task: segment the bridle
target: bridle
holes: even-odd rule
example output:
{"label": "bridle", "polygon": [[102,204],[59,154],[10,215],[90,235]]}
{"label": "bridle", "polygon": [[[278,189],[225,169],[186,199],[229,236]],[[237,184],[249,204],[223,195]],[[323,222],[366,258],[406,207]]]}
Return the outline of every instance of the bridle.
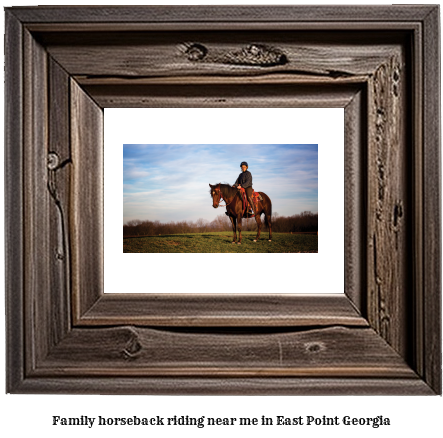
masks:
{"label": "bridle", "polygon": [[[219,193],[219,201],[216,207],[217,209],[219,206],[223,207],[227,207],[231,204],[235,197],[235,195],[232,199],[229,203],[230,204],[227,204],[227,200],[223,197],[223,195],[221,191],[221,184],[219,184],[219,187],[214,189],[214,191]],[[225,205],[220,205],[220,203],[222,200],[222,198],[225,202]]]}

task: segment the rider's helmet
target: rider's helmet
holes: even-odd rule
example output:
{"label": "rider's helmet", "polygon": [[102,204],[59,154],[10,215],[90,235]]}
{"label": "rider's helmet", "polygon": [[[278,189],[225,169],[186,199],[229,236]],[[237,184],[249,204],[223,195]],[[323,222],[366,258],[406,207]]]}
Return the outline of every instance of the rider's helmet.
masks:
{"label": "rider's helmet", "polygon": [[243,161],[240,165],[241,168],[244,164],[246,167],[249,167],[247,162]]}

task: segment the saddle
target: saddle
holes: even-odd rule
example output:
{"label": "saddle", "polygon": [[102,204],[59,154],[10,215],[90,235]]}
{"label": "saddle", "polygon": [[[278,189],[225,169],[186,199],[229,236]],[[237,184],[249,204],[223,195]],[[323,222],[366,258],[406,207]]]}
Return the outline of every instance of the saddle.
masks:
{"label": "saddle", "polygon": [[[240,188],[240,194],[242,199],[243,205],[242,209],[243,213],[243,216],[246,212],[248,214],[247,212],[247,208],[249,204],[246,194],[246,192],[244,188]],[[253,201],[256,206],[260,200],[261,202],[263,199],[259,193],[254,191],[254,189],[252,189],[252,201]]]}

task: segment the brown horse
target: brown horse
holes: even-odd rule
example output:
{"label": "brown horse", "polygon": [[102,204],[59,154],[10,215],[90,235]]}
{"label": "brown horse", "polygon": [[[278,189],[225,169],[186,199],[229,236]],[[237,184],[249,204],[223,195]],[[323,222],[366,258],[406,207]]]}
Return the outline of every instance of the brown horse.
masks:
{"label": "brown horse", "polygon": [[[237,237],[236,231],[239,230],[239,239],[237,243],[241,244],[242,237],[241,233],[242,227],[242,218],[252,217],[254,215],[247,213],[248,207],[243,215],[243,203],[239,192],[236,188],[229,185],[218,183],[220,184],[213,185],[209,184],[210,188],[210,193],[213,200],[213,207],[216,208],[226,206],[227,214],[231,221],[233,230],[233,243],[236,243]],[[270,199],[264,192],[258,192],[261,196],[263,200],[258,202],[254,209],[255,213],[255,218],[257,225],[257,234],[254,243],[260,238],[261,227],[262,223],[260,217],[263,212],[265,215],[265,224],[269,229],[269,242],[272,238],[271,222],[272,208],[272,204]],[[226,205],[219,205],[222,199],[225,201]]]}

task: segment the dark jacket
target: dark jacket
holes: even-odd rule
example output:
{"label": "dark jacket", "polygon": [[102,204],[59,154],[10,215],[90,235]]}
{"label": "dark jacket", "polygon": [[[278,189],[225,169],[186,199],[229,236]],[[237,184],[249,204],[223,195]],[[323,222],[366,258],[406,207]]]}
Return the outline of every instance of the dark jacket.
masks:
{"label": "dark jacket", "polygon": [[247,170],[244,172],[240,173],[240,174],[234,184],[236,187],[239,183],[243,188],[252,187],[252,174]]}

